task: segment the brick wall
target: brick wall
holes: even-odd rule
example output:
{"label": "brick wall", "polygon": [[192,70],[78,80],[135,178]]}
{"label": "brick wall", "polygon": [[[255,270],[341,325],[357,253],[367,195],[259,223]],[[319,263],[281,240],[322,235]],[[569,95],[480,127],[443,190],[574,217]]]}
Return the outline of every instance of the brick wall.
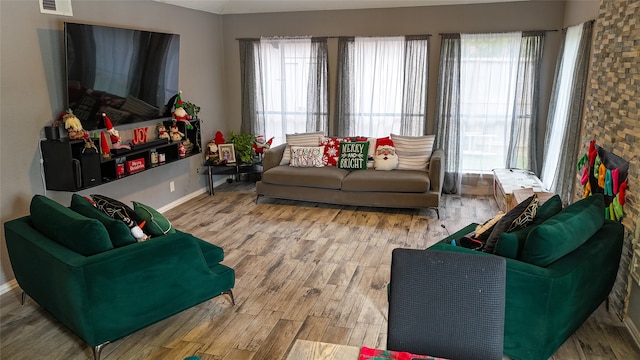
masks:
{"label": "brick wall", "polygon": [[640,206],[637,199],[640,187],[639,157],[640,153],[640,111],[637,106],[640,101],[640,0],[601,0],[599,13],[594,25],[593,36],[594,49],[590,72],[591,79],[586,91],[586,101],[581,134],[582,143],[581,154],[587,151],[589,140],[595,139],[597,144],[630,162],[628,181],[629,185],[624,208],[626,214],[623,220],[625,228],[625,240],[618,278],[610,297],[612,309],[622,318],[626,313],[626,303],[631,280],[629,273],[633,243]]}

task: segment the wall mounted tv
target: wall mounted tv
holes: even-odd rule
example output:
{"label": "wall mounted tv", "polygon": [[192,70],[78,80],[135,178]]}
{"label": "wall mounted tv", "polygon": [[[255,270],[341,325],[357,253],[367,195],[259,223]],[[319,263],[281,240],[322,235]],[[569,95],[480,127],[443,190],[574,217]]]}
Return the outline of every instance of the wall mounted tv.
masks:
{"label": "wall mounted tv", "polygon": [[67,105],[81,121],[85,130],[93,130],[105,127],[101,116],[103,112],[108,115],[114,126],[170,117],[174,98],[178,92],[180,35],[112,27],[64,22],[67,87]]}

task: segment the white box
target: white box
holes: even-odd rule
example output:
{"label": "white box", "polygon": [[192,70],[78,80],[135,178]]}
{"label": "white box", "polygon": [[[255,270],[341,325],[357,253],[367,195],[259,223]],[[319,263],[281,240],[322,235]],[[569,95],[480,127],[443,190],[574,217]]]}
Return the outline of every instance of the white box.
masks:
{"label": "white box", "polygon": [[493,169],[494,181],[494,195],[497,203],[500,210],[506,213],[514,207],[517,203],[513,195],[513,190],[524,189],[531,189],[535,192],[545,192],[547,191],[542,183],[534,173],[528,170],[512,169]]}

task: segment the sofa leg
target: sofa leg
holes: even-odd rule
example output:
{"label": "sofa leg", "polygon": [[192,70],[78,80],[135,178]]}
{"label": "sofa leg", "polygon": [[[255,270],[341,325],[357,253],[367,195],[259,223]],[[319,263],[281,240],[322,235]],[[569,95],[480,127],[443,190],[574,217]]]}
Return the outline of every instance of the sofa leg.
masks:
{"label": "sofa leg", "polygon": [[93,349],[94,360],[100,360],[101,354],[102,349],[111,342],[108,341],[107,342],[94,346]]}
{"label": "sofa leg", "polygon": [[226,294],[229,295],[232,305],[235,306],[235,301],[234,296],[231,289],[230,290],[222,292],[222,295]]}
{"label": "sofa leg", "polygon": [[21,302],[20,300],[21,305],[24,305],[26,300],[26,292],[23,290],[21,293]]}
{"label": "sofa leg", "polygon": [[261,195],[259,193],[256,197],[255,202],[256,206],[259,202],[259,200]]}

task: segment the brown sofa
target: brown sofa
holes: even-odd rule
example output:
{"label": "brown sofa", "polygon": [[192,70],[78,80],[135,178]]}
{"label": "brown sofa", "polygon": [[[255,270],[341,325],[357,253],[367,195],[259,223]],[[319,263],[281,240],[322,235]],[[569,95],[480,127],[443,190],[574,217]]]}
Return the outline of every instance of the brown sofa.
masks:
{"label": "brown sofa", "polygon": [[434,208],[439,219],[439,209],[444,173],[444,151],[439,149],[433,151],[426,171],[412,170],[399,170],[381,171],[372,169],[349,171],[332,166],[318,167],[294,167],[287,165],[279,165],[287,144],[281,144],[264,152],[262,179],[256,183],[257,203],[261,195],[265,196],[284,199],[326,203],[347,205],[396,208]]}

